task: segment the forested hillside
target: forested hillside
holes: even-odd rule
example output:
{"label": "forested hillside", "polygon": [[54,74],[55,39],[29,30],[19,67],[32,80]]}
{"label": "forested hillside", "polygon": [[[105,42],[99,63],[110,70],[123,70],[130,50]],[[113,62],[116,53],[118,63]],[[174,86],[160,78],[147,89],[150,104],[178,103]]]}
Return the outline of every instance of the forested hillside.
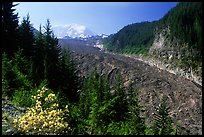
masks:
{"label": "forested hillside", "polygon": [[[157,32],[158,32],[168,26],[169,26],[170,32],[167,37],[166,40],[171,42],[172,44],[171,45],[176,48],[180,50],[176,51],[177,55],[173,55],[173,58],[177,58],[179,60],[179,64],[183,65],[183,67],[187,67],[188,68],[190,67],[200,75],[201,75],[202,57],[202,3],[196,2],[188,2],[184,3],[178,3],[178,5],[167,13],[159,22],[158,28]],[[175,40],[177,43],[179,44],[175,44]],[[181,57],[177,56],[181,55]]]}
{"label": "forested hillside", "polygon": [[151,22],[145,22],[137,23],[126,26],[117,33],[108,38],[104,41],[104,45],[107,50],[117,52],[129,54],[133,54],[147,56],[150,58],[155,58],[161,61],[165,64],[170,64],[173,69],[175,69],[178,67],[184,70],[184,72],[190,72],[196,75],[201,76],[202,72],[201,68],[202,68],[202,2],[179,2],[176,7],[171,9],[164,17],[157,21]]}
{"label": "forested hillside", "polygon": [[[84,79],[78,77],[74,62],[71,57],[69,50],[61,48],[51,28],[51,24],[49,18],[44,26],[39,26],[39,32],[35,36],[29,14],[23,20],[19,26],[18,21],[18,15],[14,13],[16,5],[11,2],[3,2],[2,5],[2,57],[2,135],[9,135],[77,135],[147,135],[172,135],[177,134],[176,125],[173,126],[165,100],[160,102],[161,106],[158,106],[158,116],[161,118],[152,120],[152,123],[147,125],[144,117],[140,116],[142,108],[139,104],[137,89],[133,89],[131,85],[128,89],[124,89],[124,85],[119,74],[115,86],[111,87],[106,77],[99,74],[93,70],[91,74],[87,75]],[[131,94],[127,99],[127,92]],[[115,91],[113,95],[111,91]]]}
{"label": "forested hillside", "polygon": [[127,53],[134,53],[136,54],[145,53],[143,54],[147,53],[153,41],[154,37],[154,30],[157,22],[140,22],[142,23],[137,23],[129,25],[126,26],[117,33],[104,40],[105,46],[109,51]]}

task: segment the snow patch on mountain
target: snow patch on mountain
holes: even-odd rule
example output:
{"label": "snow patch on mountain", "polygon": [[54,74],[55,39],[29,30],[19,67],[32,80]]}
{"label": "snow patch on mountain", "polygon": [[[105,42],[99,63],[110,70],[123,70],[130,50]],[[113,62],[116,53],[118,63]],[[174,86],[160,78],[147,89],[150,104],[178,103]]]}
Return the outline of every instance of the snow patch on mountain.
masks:
{"label": "snow patch on mountain", "polygon": [[97,35],[103,38],[106,38],[110,35],[102,34]]}
{"label": "snow patch on mountain", "polygon": [[53,28],[52,28],[54,33],[57,38],[63,38],[69,36],[67,37],[76,38],[86,38],[91,37],[97,35],[86,27],[87,26],[76,24],[68,24],[70,25],[57,26],[53,26]]}

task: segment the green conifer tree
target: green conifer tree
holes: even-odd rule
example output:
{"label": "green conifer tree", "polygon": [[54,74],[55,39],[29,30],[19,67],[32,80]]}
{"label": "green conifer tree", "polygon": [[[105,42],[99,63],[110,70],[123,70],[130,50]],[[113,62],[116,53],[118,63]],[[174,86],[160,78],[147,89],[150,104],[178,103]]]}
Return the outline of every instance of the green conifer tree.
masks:
{"label": "green conifer tree", "polygon": [[12,8],[18,4],[14,5],[13,2],[2,2],[2,37],[2,44],[3,42],[1,49],[2,47],[2,52],[6,52],[10,57],[10,55],[14,55],[14,51],[15,53],[18,49],[17,41],[17,37],[18,19],[18,14],[15,14],[14,11],[16,10]]}
{"label": "green conifer tree", "polygon": [[115,92],[115,96],[118,96],[119,97],[114,107],[114,108],[116,112],[115,116],[114,117],[114,121],[118,121],[117,122],[121,121],[125,119],[128,111],[128,106],[127,97],[125,93],[125,87],[124,87],[122,79],[120,74],[117,74],[116,78],[116,82],[114,88]]}
{"label": "green conifer tree", "polygon": [[129,100],[128,98],[129,104],[129,109],[128,107],[129,113],[129,122],[131,126],[130,132],[131,130],[130,134],[135,135],[145,135],[145,131],[146,127],[145,122],[145,118],[140,116],[141,112],[143,111],[143,107],[140,105],[139,104],[139,97],[138,92],[139,92],[138,90],[134,90],[131,84],[128,91],[129,93]]}
{"label": "green conifer tree", "polygon": [[[119,97],[117,96],[115,97],[110,95],[110,88],[105,86],[108,86],[108,84],[104,84],[105,82],[105,78],[99,75],[95,70],[86,78],[81,92],[80,95],[80,108],[83,119],[85,119],[85,127],[87,128],[86,133],[95,135],[98,134],[104,134],[106,133],[108,124],[110,124],[112,120],[112,118],[115,113],[114,107]],[[107,97],[109,93],[109,98],[107,98]]]}
{"label": "green conifer tree", "polygon": [[48,80],[49,84],[49,87],[53,89],[58,89],[57,81],[59,78],[58,79],[59,73],[59,61],[60,51],[61,53],[60,48],[58,44],[58,40],[54,35],[53,31],[51,29],[51,24],[49,20],[48,18],[45,27],[44,25],[45,30],[44,34],[45,38],[45,44],[44,61],[44,78]]}
{"label": "green conifer tree", "polygon": [[35,84],[39,85],[44,79],[44,73],[45,65],[44,67],[45,53],[45,41],[44,36],[42,32],[42,28],[41,25],[40,25],[38,34],[36,36],[34,46],[34,52],[32,60],[32,77],[34,81]]}
{"label": "green conifer tree", "polygon": [[59,77],[57,81],[56,82],[58,83],[60,91],[62,91],[63,94],[67,96],[70,102],[75,102],[79,101],[79,93],[77,91],[79,90],[81,83],[80,84],[80,79],[77,75],[75,65],[73,60],[71,59],[70,52],[68,49],[62,49],[61,55],[59,61],[59,71],[58,75]]}
{"label": "green conifer tree", "polygon": [[20,48],[23,49],[23,55],[27,56],[26,57],[31,59],[32,55],[33,57],[34,45],[34,37],[32,24],[30,22],[30,17],[28,13],[27,16],[23,18],[23,20],[21,24],[18,29],[18,34],[19,38],[18,39]]}
{"label": "green conifer tree", "polygon": [[167,98],[163,97],[161,102],[159,106],[156,110],[157,110],[157,113],[154,113],[154,120],[153,127],[152,125],[154,135],[170,135],[174,134],[174,130],[172,126],[172,121],[169,114],[169,107],[167,105],[166,99]]}

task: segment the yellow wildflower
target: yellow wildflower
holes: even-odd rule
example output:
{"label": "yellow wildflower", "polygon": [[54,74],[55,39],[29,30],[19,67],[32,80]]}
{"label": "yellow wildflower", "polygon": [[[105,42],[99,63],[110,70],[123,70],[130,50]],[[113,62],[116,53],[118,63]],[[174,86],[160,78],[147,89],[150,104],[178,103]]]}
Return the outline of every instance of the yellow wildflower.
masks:
{"label": "yellow wildflower", "polygon": [[15,123],[17,123],[17,119],[15,117],[13,121]]}

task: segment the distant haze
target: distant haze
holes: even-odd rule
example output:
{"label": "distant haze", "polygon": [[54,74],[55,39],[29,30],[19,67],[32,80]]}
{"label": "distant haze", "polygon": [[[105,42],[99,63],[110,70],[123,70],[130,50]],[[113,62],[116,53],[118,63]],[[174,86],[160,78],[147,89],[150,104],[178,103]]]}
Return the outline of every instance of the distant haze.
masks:
{"label": "distant haze", "polygon": [[19,15],[19,21],[21,22],[23,18],[29,13],[31,21],[36,29],[39,29],[39,25],[45,25],[47,19],[49,18],[52,26],[59,25],[63,26],[69,24],[80,24],[85,26],[91,30],[98,34],[111,34],[115,33],[127,25],[130,24],[143,21],[152,21],[157,20],[161,18],[172,8],[176,6],[177,2],[16,2],[13,4],[20,3],[15,8]]}

